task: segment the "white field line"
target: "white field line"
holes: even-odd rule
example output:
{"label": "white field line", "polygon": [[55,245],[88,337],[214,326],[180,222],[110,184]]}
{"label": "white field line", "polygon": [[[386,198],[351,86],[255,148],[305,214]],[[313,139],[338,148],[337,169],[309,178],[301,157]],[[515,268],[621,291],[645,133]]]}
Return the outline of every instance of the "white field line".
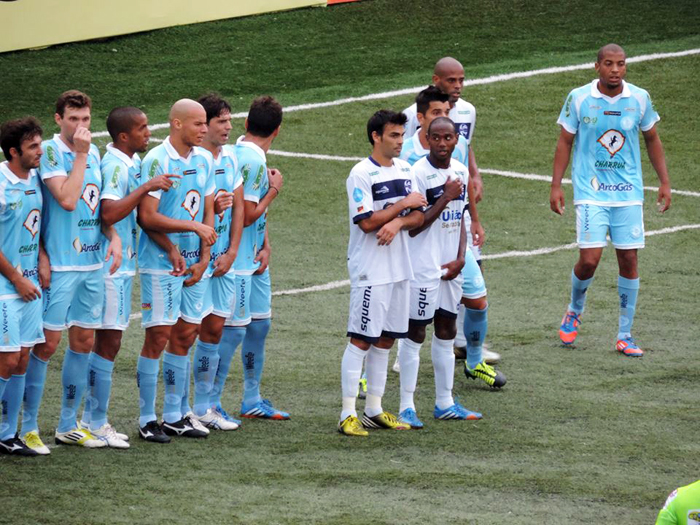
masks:
{"label": "white field line", "polygon": [[[573,249],[577,247],[577,243],[571,243],[554,247],[541,248],[529,251],[511,251],[487,255],[483,255],[482,259],[487,260],[491,260],[507,258],[518,258],[529,257],[554,253],[560,251]],[[320,285],[316,285],[304,288],[277,291],[272,293],[273,296],[295,295],[306,293],[333,290],[351,285],[349,280],[339,280]],[[678,226],[665,228],[658,230],[645,232],[645,237],[649,237],[657,235],[663,235],[688,230],[700,229],[700,224],[689,224]],[[130,319],[137,319],[141,318],[141,313],[135,313],[130,315]]]}
{"label": "white field line", "polygon": [[[482,85],[522,78],[580,70],[593,69],[593,62],[581,64],[547,68],[489,76],[488,77],[466,80],[464,86]],[[285,107],[283,112],[291,112],[328,107],[363,101],[384,99],[417,93],[426,87],[423,84],[422,86],[371,94],[358,97],[349,97],[332,101],[304,104]],[[627,62],[632,63],[663,59],[674,58],[700,54],[700,49],[690,49],[684,51],[643,55],[628,58]],[[150,126],[151,132],[169,127],[169,123],[160,123]],[[107,131],[99,131],[92,134],[95,138],[108,136]],[[231,118],[243,118],[247,117],[247,112],[234,113]]]}

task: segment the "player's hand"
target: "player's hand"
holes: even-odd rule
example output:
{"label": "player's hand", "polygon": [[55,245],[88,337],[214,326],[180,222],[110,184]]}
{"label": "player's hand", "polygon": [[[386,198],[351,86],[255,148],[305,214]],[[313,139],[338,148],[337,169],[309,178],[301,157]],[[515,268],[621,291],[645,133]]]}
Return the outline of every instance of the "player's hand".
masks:
{"label": "player's hand", "polygon": [[220,192],[215,199],[214,206],[214,210],[216,215],[220,215],[233,206],[233,192]]}
{"label": "player's hand", "polygon": [[162,174],[164,175],[159,175],[149,180],[146,184],[148,192],[161,190],[167,192],[172,186],[174,182],[173,179],[176,178],[181,178],[181,176],[176,174]]}
{"label": "player's hand", "polygon": [[121,265],[122,259],[122,245],[120,237],[115,233],[112,238],[108,246],[105,259],[105,262],[109,261],[110,258],[112,258],[112,263],[109,270],[110,275],[112,275],[118,270]]}
{"label": "player's hand", "polygon": [[450,201],[459,198],[462,193],[464,186],[460,178],[455,179],[449,178],[445,184],[444,189],[444,194],[448,197]]}
{"label": "player's hand", "polygon": [[408,196],[404,197],[403,202],[406,206],[406,208],[413,209],[419,208],[427,206],[427,201],[425,197],[422,193],[416,192],[411,192]]}
{"label": "player's hand", "polygon": [[381,246],[384,245],[388,245],[392,242],[394,238],[401,228],[401,223],[398,219],[394,219],[387,223],[377,232],[376,236],[378,240],[378,244]]}
{"label": "player's hand", "polygon": [[260,262],[260,267],[253,273],[256,275],[261,274],[268,268],[270,260],[271,254],[271,248],[265,245],[258,253],[254,259],[254,263]]}
{"label": "player's hand", "polygon": [[50,261],[48,256],[43,249],[39,249],[38,266],[38,273],[40,288],[45,289],[50,288],[51,276]]}
{"label": "player's hand", "polygon": [[209,263],[205,261],[200,261],[193,264],[185,270],[184,275],[191,275],[182,283],[186,288],[195,284],[201,280],[206,269]]}
{"label": "player's hand", "polygon": [[217,236],[214,228],[203,223],[195,222],[195,232],[205,244],[207,246],[212,246],[216,242]]}
{"label": "player's hand", "polygon": [[91,133],[88,129],[83,127],[78,127],[73,137],[73,142],[75,149],[75,153],[81,153],[85,154],[89,153],[91,142]]}
{"label": "player's hand", "polygon": [[168,252],[168,257],[171,263],[173,269],[168,274],[175,276],[180,276],[184,275],[186,268],[186,263],[184,258],[174,245]]}
{"label": "player's hand", "polygon": [[474,199],[477,204],[482,200],[483,196],[483,181],[480,175],[477,177],[471,177],[474,193]]}
{"label": "player's hand", "polygon": [[267,171],[268,175],[268,179],[270,188],[274,188],[278,193],[280,192],[283,184],[283,177],[281,173],[278,169],[272,168]]}
{"label": "player's hand", "polygon": [[565,205],[565,201],[564,194],[561,187],[552,187],[550,191],[550,207],[552,211],[560,215],[564,214]]}
{"label": "player's hand", "polygon": [[485,234],[484,230],[479,221],[471,221],[470,231],[472,236],[472,244],[478,247],[482,247],[485,240]]}
{"label": "player's hand", "polygon": [[443,269],[443,274],[441,277],[442,280],[452,280],[456,278],[460,274],[463,267],[465,263],[465,259],[461,258],[450,262],[440,267]]}
{"label": "player's hand", "polygon": [[28,279],[20,275],[16,280],[12,282],[12,283],[23,301],[28,302],[41,298],[41,294],[39,289]]}
{"label": "player's hand", "polygon": [[665,183],[660,185],[658,193],[657,204],[660,213],[663,213],[669,209],[671,205],[671,192],[670,183]]}
{"label": "player's hand", "polygon": [[214,262],[214,271],[213,276],[218,277],[222,276],[228,273],[235,259],[236,255],[235,251],[229,249],[227,252],[217,258]]}

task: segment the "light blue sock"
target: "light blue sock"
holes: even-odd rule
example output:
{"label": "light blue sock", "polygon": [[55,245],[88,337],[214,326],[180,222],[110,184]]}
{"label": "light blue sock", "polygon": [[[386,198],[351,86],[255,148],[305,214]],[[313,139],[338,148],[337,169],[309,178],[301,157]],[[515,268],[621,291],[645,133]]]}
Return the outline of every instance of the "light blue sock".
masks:
{"label": "light blue sock", "polygon": [[140,409],[139,426],[142,427],[148,423],[157,419],[155,411],[155,405],[157,389],[157,383],[159,367],[159,359],[152,359],[141,356],[139,356],[137,364],[137,383],[139,390],[139,401]]}
{"label": "light blue sock", "polygon": [[5,389],[11,378],[11,377],[7,379],[0,377],[0,399],[2,399],[3,398]]}
{"label": "light blue sock", "polygon": [[24,393],[26,373],[19,375],[12,375],[8,382],[2,397],[3,413],[2,423],[0,426],[0,440],[5,440],[13,438],[17,432],[18,420]]}
{"label": "light blue sock", "polygon": [[482,347],[486,336],[488,323],[487,322],[487,314],[488,308],[480,310],[465,308],[464,332],[467,340],[467,365],[470,369],[474,369],[482,360]]}
{"label": "light blue sock", "polygon": [[617,337],[618,340],[631,337],[631,332],[636,309],[636,305],[640,283],[640,278],[628,279],[618,275],[618,292],[620,300],[619,329]]}
{"label": "light blue sock", "polygon": [[246,331],[245,327],[233,327],[225,326],[223,333],[218,349],[219,355],[219,361],[210,398],[210,406],[217,406],[221,404],[221,398],[234,354],[236,349],[244,339]]}
{"label": "light blue sock", "polygon": [[246,333],[243,340],[241,353],[244,371],[244,383],[243,400],[242,405],[249,407],[255,405],[262,400],[260,393],[260,382],[264,367],[265,351],[265,339],[270,329],[271,319],[262,319],[260,320],[253,320],[246,328]]}
{"label": "light blue sock", "polygon": [[90,417],[90,430],[96,430],[108,422],[107,413],[109,405],[111,391],[114,363],[94,353],[91,353],[89,368],[89,393],[86,403],[86,408],[89,403]]}
{"label": "light blue sock", "polygon": [[189,401],[190,387],[192,378],[191,375],[192,367],[189,354],[188,352],[187,359],[187,365],[185,373],[185,381],[183,394],[181,402],[181,407],[180,409],[183,416],[188,413],[192,411]]}
{"label": "light blue sock", "polygon": [[87,394],[83,408],[83,413],[80,420],[81,426],[86,424],[88,428],[90,428],[91,418],[91,413],[93,401],[92,396],[92,392],[94,384],[94,373],[92,373],[91,365],[93,356],[96,353],[92,352],[89,354],[88,365]]}
{"label": "light blue sock", "polygon": [[164,397],[163,420],[169,423],[174,423],[180,420],[183,416],[181,410],[182,401],[184,393],[187,374],[187,367],[189,360],[188,356],[180,356],[165,352],[163,362]]}
{"label": "light blue sock", "polygon": [[60,417],[57,432],[67,432],[77,427],[77,412],[80,406],[87,384],[89,354],[75,352],[67,347],[64,359],[62,374],[62,400]]}
{"label": "light blue sock", "polygon": [[6,413],[7,407],[5,402],[3,398],[6,388],[11,378],[11,377],[7,379],[0,377],[0,398],[2,413],[0,420],[3,424],[0,424],[0,433],[2,433],[5,427],[4,423],[6,420]]}
{"label": "light blue sock", "polygon": [[26,374],[22,424],[22,428],[20,433],[22,436],[31,431],[38,431],[38,413],[43,394],[46,378],[48,362],[39,358],[31,351]]}
{"label": "light blue sock", "polygon": [[220,343],[207,343],[200,340],[197,345],[194,356],[194,382],[195,386],[194,403],[194,411],[195,415],[200,416],[204,415],[211,405],[210,400],[214,379],[218,368],[219,358],[218,348]]}
{"label": "light blue sock", "polygon": [[571,278],[572,284],[571,295],[571,299],[568,310],[580,315],[584,310],[587,290],[593,281],[594,277],[584,280],[580,280],[572,270]]}

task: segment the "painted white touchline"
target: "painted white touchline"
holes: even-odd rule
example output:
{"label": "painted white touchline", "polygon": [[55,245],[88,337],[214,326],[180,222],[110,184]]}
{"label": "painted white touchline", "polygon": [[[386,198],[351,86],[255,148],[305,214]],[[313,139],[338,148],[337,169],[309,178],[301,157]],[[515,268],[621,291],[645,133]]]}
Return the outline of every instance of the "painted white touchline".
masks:
{"label": "painted white touchline", "polygon": [[[357,97],[349,97],[332,101],[303,104],[285,107],[284,112],[291,112],[328,107],[342,105],[350,103],[389,98],[417,93],[425,88],[425,84],[421,86],[365,95]],[[547,68],[489,76],[488,77],[466,80],[463,86],[481,85],[540,75],[551,74],[594,68],[594,63],[581,64]],[[683,51],[664,53],[657,53],[627,58],[627,63],[634,63],[661,59],[681,57],[700,54],[700,49],[691,49]],[[148,127],[153,131],[167,128],[170,123],[159,123]],[[108,131],[99,131],[92,134],[95,138],[108,136]],[[247,112],[234,113],[231,118],[243,118],[247,117]]]}
{"label": "painted white touchline", "polygon": [[[529,251],[511,251],[495,254],[483,255],[481,259],[492,260],[506,258],[515,258],[528,257],[553,253],[560,251],[577,248],[577,243],[568,244],[554,247],[542,248]],[[272,293],[273,296],[294,295],[311,292],[326,291],[349,286],[350,280],[339,280],[320,285],[316,285],[304,288],[277,291]],[[679,226],[664,228],[663,229],[645,232],[645,237],[673,233],[687,230],[700,229],[700,224],[689,224]],[[130,314],[130,319],[137,319],[141,318],[141,313]]]}

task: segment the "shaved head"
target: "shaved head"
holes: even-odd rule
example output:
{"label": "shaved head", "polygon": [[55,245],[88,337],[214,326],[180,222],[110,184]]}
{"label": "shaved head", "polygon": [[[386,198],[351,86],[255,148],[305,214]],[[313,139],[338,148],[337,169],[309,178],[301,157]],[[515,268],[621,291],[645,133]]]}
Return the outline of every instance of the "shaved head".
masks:
{"label": "shaved head", "polygon": [[458,71],[463,72],[464,70],[462,64],[457,60],[451,57],[444,57],[438,61],[435,65],[434,70],[434,75],[438,77],[443,78],[453,72]]}
{"label": "shaved head", "polygon": [[619,54],[621,53],[626,56],[626,55],[622,47],[614,43],[610,43],[600,48],[597,55],[597,62],[600,63],[607,54]]}
{"label": "shaved head", "polygon": [[181,144],[187,148],[201,145],[207,130],[207,116],[206,111],[201,104],[191,99],[179,99],[171,108],[169,116],[171,142]]}
{"label": "shaved head", "polygon": [[198,115],[198,113],[204,113],[206,120],[206,112],[201,104],[191,99],[179,99],[171,108],[169,118],[170,122],[177,120],[183,121]]}

